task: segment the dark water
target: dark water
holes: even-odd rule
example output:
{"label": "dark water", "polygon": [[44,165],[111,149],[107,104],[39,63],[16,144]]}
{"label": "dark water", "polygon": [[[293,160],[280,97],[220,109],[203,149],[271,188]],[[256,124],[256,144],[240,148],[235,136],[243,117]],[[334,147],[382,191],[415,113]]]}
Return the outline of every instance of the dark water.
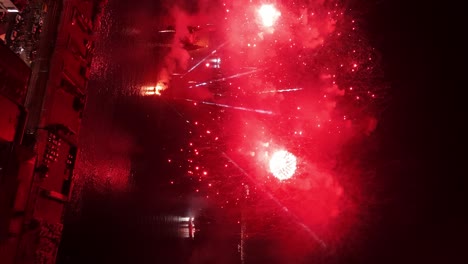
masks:
{"label": "dark water", "polygon": [[176,219],[188,216],[190,208],[187,197],[183,196],[184,190],[170,193],[159,185],[166,183],[170,174],[181,173],[165,167],[166,163],[165,155],[184,143],[184,129],[179,124],[171,122],[174,117],[173,111],[157,103],[145,101],[137,96],[139,87],[152,78],[158,67],[158,62],[165,52],[151,47],[151,33],[158,27],[158,9],[149,1],[142,1],[135,3],[116,1],[109,1],[102,23],[93,64],[93,75],[89,85],[87,108],[82,127],[80,156],[75,173],[75,186],[73,199],[65,218],[67,224],[59,257],[59,263],[151,263],[158,261],[174,263],[187,263],[193,239],[187,238],[188,227]]}

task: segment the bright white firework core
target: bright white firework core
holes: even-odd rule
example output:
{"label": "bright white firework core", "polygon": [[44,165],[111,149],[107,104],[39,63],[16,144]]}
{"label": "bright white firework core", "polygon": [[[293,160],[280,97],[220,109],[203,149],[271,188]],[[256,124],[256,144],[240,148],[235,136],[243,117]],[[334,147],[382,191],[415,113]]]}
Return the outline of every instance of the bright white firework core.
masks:
{"label": "bright white firework core", "polygon": [[280,150],[275,152],[272,156],[269,163],[270,172],[277,178],[280,180],[286,180],[292,177],[296,171],[296,167],[297,163],[296,158],[293,154],[289,152],[284,150]]}
{"label": "bright white firework core", "polygon": [[281,15],[281,13],[271,4],[265,4],[260,7],[260,8],[258,12],[262,21],[263,26],[268,27],[272,27],[277,20]]}

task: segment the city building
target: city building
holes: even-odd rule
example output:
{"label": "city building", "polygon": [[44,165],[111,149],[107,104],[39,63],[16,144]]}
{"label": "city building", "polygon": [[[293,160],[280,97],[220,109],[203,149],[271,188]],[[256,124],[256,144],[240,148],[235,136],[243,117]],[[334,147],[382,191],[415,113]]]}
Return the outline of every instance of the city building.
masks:
{"label": "city building", "polygon": [[70,197],[73,184],[73,171],[78,148],[78,138],[83,110],[85,106],[89,73],[93,51],[93,32],[97,25],[104,1],[80,0],[67,1],[55,0],[0,0],[0,93],[0,163],[0,263],[54,263],[61,238],[64,209]]}
{"label": "city building", "polygon": [[17,245],[23,220],[34,168],[35,160],[35,156],[32,150],[27,148],[22,145],[23,135],[25,130],[27,111],[24,105],[26,97],[27,87],[30,74],[30,68],[4,44],[0,43],[0,146],[0,259],[5,260],[12,260],[14,251]]}

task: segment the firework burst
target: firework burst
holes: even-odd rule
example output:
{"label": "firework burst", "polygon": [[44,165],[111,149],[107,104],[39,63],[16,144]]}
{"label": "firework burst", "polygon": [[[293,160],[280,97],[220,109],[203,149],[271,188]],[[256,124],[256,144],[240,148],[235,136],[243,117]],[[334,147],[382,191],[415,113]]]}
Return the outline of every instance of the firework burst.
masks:
{"label": "firework burst", "polygon": [[[262,204],[254,202],[250,206],[245,203],[246,199],[262,200],[266,197],[276,201],[274,205],[283,208],[283,213],[297,220],[298,225],[311,230],[316,244],[326,244],[322,241],[342,241],[348,232],[358,221],[359,207],[350,195],[352,189],[360,189],[360,184],[355,172],[362,168],[349,168],[348,176],[338,164],[344,164],[339,155],[344,146],[357,138],[369,135],[376,127],[379,108],[385,98],[385,86],[381,80],[377,52],[369,46],[359,31],[358,23],[338,2],[331,4],[317,1],[308,5],[261,3],[253,1],[225,1],[217,11],[224,19],[211,22],[218,29],[210,31],[212,42],[207,49],[191,54],[192,67],[173,83],[165,98],[187,103],[179,109],[190,128],[191,142],[181,152],[187,152],[187,176],[195,181],[194,192],[222,208],[237,207],[244,212]],[[256,220],[247,220],[250,232],[258,229],[254,223],[263,216],[262,210],[256,210]],[[206,61],[223,61],[216,67],[198,67]],[[344,187],[352,185],[350,191]]]}

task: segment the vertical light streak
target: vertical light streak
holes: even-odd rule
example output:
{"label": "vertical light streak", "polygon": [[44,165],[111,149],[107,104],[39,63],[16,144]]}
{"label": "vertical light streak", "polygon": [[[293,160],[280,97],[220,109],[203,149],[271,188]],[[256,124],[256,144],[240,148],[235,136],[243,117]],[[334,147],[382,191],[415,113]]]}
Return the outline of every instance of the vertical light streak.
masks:
{"label": "vertical light streak", "polygon": [[[314,232],[306,225],[300,221],[298,217],[294,214],[285,206],[269,192],[266,189],[259,185],[256,186],[262,191],[273,201],[286,213],[301,227],[323,248],[327,248],[327,246],[325,242]],[[232,164],[241,172],[255,184],[256,182],[248,173],[233,160],[224,152],[222,152],[223,156]]]}

